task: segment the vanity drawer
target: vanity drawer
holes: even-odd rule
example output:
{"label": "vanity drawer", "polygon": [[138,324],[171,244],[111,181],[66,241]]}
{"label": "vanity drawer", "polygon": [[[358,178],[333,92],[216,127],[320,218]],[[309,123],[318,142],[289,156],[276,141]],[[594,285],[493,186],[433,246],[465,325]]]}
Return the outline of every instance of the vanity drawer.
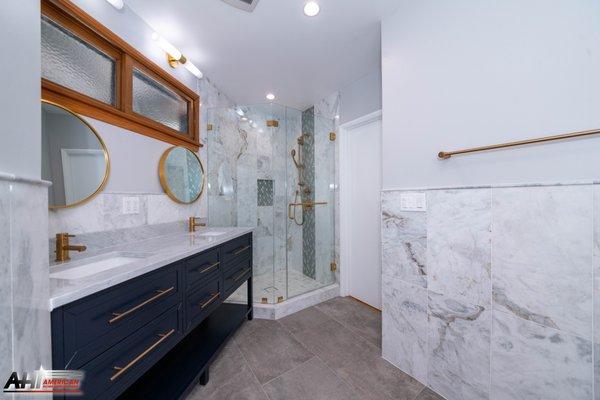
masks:
{"label": "vanity drawer", "polygon": [[171,307],[181,302],[180,278],[181,264],[172,266],[125,283],[83,299],[63,308],[63,333],[64,351],[63,358],[70,368],[77,368],[126,337],[157,317]]}
{"label": "vanity drawer", "polygon": [[173,307],[161,316],[138,331],[88,363],[81,368],[85,373],[83,384],[84,398],[114,398],[130,385],[173,347],[178,341],[182,335],[179,326],[179,317],[180,313],[178,307]]}
{"label": "vanity drawer", "polygon": [[252,273],[252,262],[250,258],[248,258],[237,263],[225,271],[224,276],[224,298],[228,297],[232,293],[242,284],[249,279]]}
{"label": "vanity drawer", "polygon": [[221,268],[220,257],[219,258],[220,253],[218,248],[190,258],[186,262],[186,273],[187,289],[209,279],[220,275]]}
{"label": "vanity drawer", "polygon": [[221,303],[221,287],[222,283],[220,277],[209,282],[188,295],[186,303],[186,330],[193,328],[197,325]]}
{"label": "vanity drawer", "polygon": [[236,262],[241,259],[251,257],[252,253],[252,236],[250,233],[239,238],[237,238],[222,245],[221,250],[221,259],[224,264],[224,268],[228,268],[230,264]]}

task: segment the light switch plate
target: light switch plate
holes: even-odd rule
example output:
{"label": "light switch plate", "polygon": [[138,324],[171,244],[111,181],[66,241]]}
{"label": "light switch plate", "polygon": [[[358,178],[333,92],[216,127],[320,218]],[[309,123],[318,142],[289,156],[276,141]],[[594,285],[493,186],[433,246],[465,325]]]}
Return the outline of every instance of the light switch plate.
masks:
{"label": "light switch plate", "polygon": [[426,197],[426,193],[416,192],[408,192],[404,193],[401,193],[400,199],[402,211],[422,211],[422,212],[427,210]]}
{"label": "light switch plate", "polygon": [[122,214],[139,214],[139,197],[124,197],[123,200]]}

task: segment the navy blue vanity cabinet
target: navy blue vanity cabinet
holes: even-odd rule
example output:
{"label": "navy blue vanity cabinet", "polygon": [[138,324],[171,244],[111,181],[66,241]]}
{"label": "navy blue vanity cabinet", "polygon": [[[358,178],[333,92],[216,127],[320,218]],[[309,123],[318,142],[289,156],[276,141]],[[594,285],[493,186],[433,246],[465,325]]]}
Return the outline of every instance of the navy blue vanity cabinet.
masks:
{"label": "navy blue vanity cabinet", "polygon": [[[244,320],[252,318],[252,234],[248,234],[210,249],[58,308],[51,313],[52,329],[53,369],[79,369],[85,372],[82,399],[144,398],[169,399],[181,398],[199,382],[207,382],[210,363]],[[248,304],[222,303],[244,282],[248,283]]]}

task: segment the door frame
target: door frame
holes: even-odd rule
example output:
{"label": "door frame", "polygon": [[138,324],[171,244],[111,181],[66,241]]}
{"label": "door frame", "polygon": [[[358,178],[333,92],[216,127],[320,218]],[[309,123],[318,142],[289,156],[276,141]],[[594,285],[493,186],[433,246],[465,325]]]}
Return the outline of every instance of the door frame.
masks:
{"label": "door frame", "polygon": [[[340,296],[349,296],[350,270],[345,267],[351,265],[351,251],[352,245],[350,237],[347,233],[352,229],[352,222],[350,216],[352,208],[351,194],[349,189],[351,186],[351,179],[348,168],[350,161],[348,145],[348,132],[360,127],[382,119],[382,110],[379,110],[343,124],[339,128],[339,160],[340,200],[339,204],[340,214],[340,272],[339,276],[340,282]],[[381,213],[381,203],[379,206],[379,216]],[[381,236],[378,241],[381,242]]]}

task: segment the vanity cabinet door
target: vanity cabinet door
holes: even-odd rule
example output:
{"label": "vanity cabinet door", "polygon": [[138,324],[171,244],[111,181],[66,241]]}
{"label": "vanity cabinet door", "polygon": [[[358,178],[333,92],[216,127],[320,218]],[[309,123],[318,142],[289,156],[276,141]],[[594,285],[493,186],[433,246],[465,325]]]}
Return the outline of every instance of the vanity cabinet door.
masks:
{"label": "vanity cabinet door", "polygon": [[[176,264],[137,278],[83,299],[62,308],[63,338],[63,359],[65,364],[60,367],[77,368],[126,337],[157,317],[171,307],[182,302],[181,277],[181,264]],[[60,318],[53,318],[53,321],[60,321]]]}
{"label": "vanity cabinet door", "polygon": [[192,257],[186,261],[186,286],[189,291],[193,287],[202,285],[208,281],[220,275],[221,271],[220,252],[218,248],[203,253],[199,255]]}
{"label": "vanity cabinet door", "polygon": [[252,235],[248,234],[241,237],[228,242],[221,246],[221,259],[223,264],[223,268],[227,269],[229,265],[234,264],[241,260],[251,257],[252,253]]}
{"label": "vanity cabinet door", "polygon": [[205,285],[188,294],[186,301],[186,330],[190,330],[199,324],[216,308],[221,304],[222,295],[221,280],[219,276]]}
{"label": "vanity cabinet door", "polygon": [[83,384],[84,398],[113,399],[142,375],[180,340],[182,333],[179,327],[179,321],[180,310],[176,306],[138,331],[88,363],[81,368],[85,373]]}
{"label": "vanity cabinet door", "polygon": [[229,265],[229,267],[224,273],[224,298],[226,298],[230,295],[240,286],[247,280],[249,279],[252,273],[252,263],[251,258],[246,258],[233,265]]}

